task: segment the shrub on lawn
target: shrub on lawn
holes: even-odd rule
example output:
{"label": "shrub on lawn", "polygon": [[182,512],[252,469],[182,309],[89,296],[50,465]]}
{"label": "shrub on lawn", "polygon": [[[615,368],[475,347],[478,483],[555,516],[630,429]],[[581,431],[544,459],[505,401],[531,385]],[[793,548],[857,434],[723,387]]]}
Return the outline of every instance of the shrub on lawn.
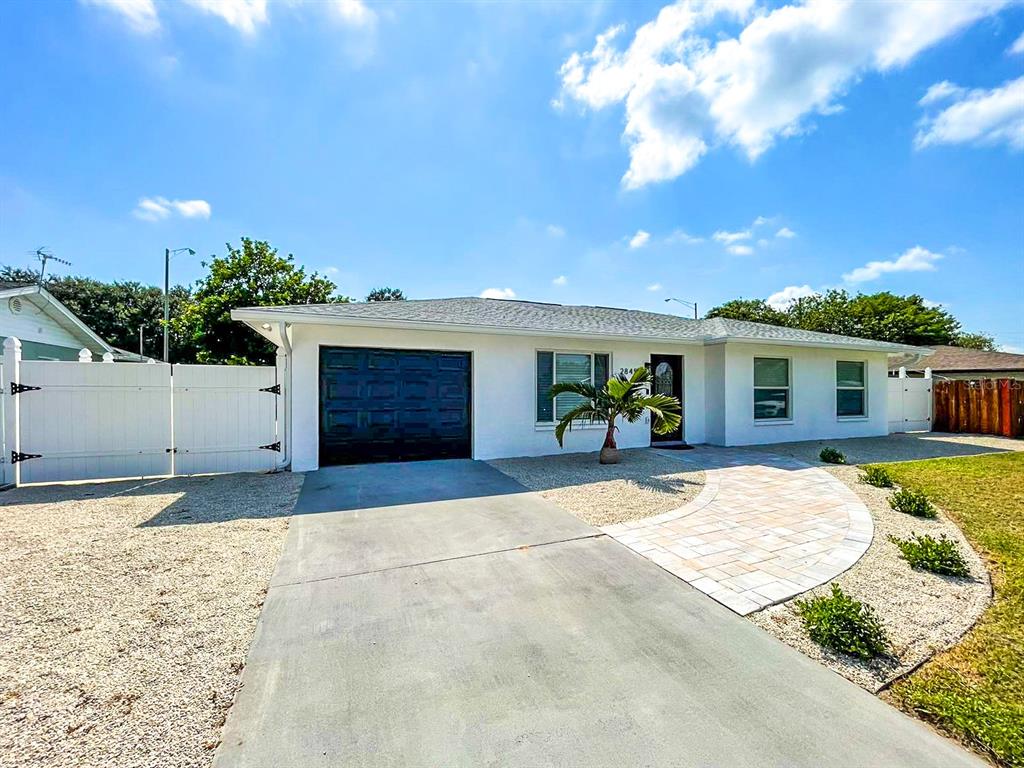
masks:
{"label": "shrub on lawn", "polygon": [[846,464],[846,459],[843,453],[831,447],[824,447],[819,454],[819,458],[823,463],[838,464]]}
{"label": "shrub on lawn", "polygon": [[902,558],[914,568],[926,570],[937,574],[957,576],[969,576],[969,571],[965,561],[956,543],[943,534],[938,540],[928,535],[915,535],[909,539],[901,539],[891,535],[888,539],[900,549]]}
{"label": "shrub on lawn", "polygon": [[795,602],[797,614],[801,617],[804,627],[813,641],[826,648],[866,659],[871,659],[886,652],[887,640],[885,633],[872,608],[846,595],[837,584],[833,583],[831,596],[821,596]]}
{"label": "shrub on lawn", "polygon": [[881,488],[891,488],[894,484],[892,479],[888,472],[884,467],[874,466],[869,466],[864,469],[864,473],[861,477],[862,482]]}
{"label": "shrub on lawn", "polygon": [[918,517],[929,518],[935,518],[937,513],[934,507],[923,492],[909,489],[901,489],[893,494],[889,501],[891,508],[896,511]]}

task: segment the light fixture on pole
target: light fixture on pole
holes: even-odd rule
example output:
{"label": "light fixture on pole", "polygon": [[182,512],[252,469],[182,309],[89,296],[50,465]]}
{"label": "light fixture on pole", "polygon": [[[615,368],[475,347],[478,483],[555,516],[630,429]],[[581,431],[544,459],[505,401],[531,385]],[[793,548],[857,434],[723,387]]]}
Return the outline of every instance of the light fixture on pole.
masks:
{"label": "light fixture on pole", "polygon": [[663,300],[667,302],[673,301],[685,306],[692,307],[694,314],[694,320],[698,319],[698,307],[696,302],[691,302],[672,297],[670,297]]}
{"label": "light fixture on pole", "polygon": [[171,255],[187,251],[191,255],[195,255],[196,252],[191,248],[165,249],[165,271],[164,290],[163,345],[163,359],[165,363],[169,363],[169,266]]}

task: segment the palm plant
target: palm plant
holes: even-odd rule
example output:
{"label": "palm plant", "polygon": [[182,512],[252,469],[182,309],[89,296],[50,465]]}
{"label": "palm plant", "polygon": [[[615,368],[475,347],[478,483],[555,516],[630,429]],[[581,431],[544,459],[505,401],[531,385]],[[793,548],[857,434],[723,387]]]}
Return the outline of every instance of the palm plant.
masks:
{"label": "palm plant", "polygon": [[552,397],[562,394],[575,394],[585,399],[561,418],[555,430],[555,436],[561,448],[565,432],[572,429],[573,422],[607,423],[607,429],[599,460],[603,464],[617,463],[620,459],[615,439],[616,421],[620,417],[628,423],[635,423],[649,410],[652,420],[652,430],[658,434],[667,434],[677,430],[681,422],[681,404],[677,398],[667,395],[650,393],[649,388],[654,378],[647,366],[641,366],[628,377],[622,374],[609,379],[601,389],[588,382],[564,382],[553,385],[549,391]]}

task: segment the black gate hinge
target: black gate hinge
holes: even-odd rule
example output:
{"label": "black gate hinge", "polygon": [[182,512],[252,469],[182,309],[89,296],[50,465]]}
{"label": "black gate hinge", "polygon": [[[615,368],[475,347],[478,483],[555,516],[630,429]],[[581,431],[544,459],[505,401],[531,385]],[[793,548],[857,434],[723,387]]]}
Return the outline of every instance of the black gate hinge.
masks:
{"label": "black gate hinge", "polygon": [[12,450],[11,455],[11,465],[30,459],[42,458],[43,456],[39,454],[24,453]]}
{"label": "black gate hinge", "polygon": [[16,395],[23,392],[41,390],[40,386],[27,385],[16,382],[11,382],[10,390],[12,395]]}
{"label": "black gate hinge", "polygon": [[272,450],[270,451],[281,452],[281,443],[282,442],[278,441],[273,443],[259,446],[259,449]]}
{"label": "black gate hinge", "polygon": [[272,386],[258,389],[261,392],[265,392],[272,393],[276,395],[281,395],[281,384],[276,384]]}

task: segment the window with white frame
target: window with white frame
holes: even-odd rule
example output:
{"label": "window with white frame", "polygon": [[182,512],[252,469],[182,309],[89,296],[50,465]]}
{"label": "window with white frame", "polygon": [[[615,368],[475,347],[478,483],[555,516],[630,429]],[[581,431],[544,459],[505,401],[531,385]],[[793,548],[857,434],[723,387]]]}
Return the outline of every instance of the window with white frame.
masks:
{"label": "window with white frame", "polygon": [[791,418],[790,360],[786,358],[755,358],[753,362],[754,368],[754,382],[753,399],[755,420],[783,420]]}
{"label": "window with white frame", "polygon": [[838,417],[861,417],[866,416],[866,366],[864,362],[854,361],[836,361],[836,405]]}
{"label": "window with white frame", "polygon": [[602,387],[609,378],[610,356],[605,353],[594,353],[538,351],[536,355],[536,422],[542,424],[555,423],[584,400],[582,396],[572,393],[564,393],[553,399],[550,395],[550,389],[555,383],[572,382],[586,382]]}

